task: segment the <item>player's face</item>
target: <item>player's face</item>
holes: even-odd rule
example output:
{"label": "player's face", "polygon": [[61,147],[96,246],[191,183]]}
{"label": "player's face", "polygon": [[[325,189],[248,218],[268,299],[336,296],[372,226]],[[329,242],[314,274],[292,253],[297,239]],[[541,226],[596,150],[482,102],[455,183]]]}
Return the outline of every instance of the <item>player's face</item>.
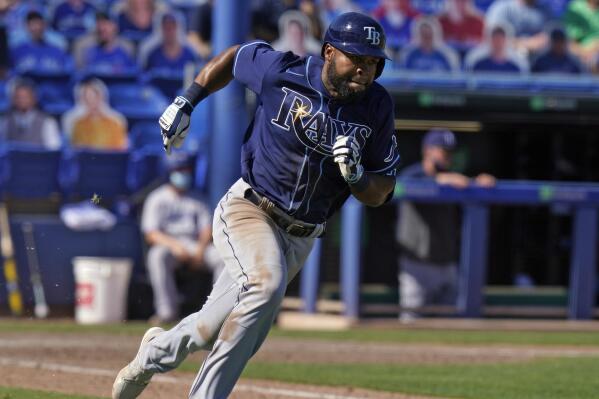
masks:
{"label": "player's face", "polygon": [[374,80],[379,59],[371,56],[358,56],[345,53],[331,46],[327,46],[325,53],[325,62],[328,63],[326,76],[328,85],[326,85],[334,98],[344,101],[351,101],[357,99],[362,96]]}
{"label": "player's face", "polygon": [[450,169],[452,159],[450,151],[441,147],[437,146],[429,146],[424,148],[424,158],[433,165],[435,166],[435,170],[438,172],[446,171]]}
{"label": "player's face", "polygon": [[33,92],[29,88],[23,87],[17,87],[14,92],[13,98],[13,102],[14,106],[18,111],[25,112],[33,108],[35,104],[35,97]]}

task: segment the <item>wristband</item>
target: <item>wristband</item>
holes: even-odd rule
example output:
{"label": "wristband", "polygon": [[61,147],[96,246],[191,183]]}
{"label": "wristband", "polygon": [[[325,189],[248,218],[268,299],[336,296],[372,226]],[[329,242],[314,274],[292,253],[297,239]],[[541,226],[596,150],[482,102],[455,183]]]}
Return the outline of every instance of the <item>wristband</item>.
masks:
{"label": "wristband", "polygon": [[187,89],[183,96],[190,104],[194,107],[202,100],[207,97],[210,93],[206,88],[199,84],[194,81]]}
{"label": "wristband", "polygon": [[355,182],[349,184],[352,189],[352,191],[359,192],[365,191],[369,184],[369,179],[366,173],[363,173],[361,177]]}

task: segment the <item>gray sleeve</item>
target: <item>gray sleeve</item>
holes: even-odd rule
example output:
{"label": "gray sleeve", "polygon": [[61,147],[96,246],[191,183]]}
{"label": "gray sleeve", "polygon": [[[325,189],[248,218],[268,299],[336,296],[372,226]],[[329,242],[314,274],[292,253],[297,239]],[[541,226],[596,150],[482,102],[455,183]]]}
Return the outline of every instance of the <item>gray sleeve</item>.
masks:
{"label": "gray sleeve", "polygon": [[160,199],[156,192],[152,192],[147,198],[144,204],[142,213],[141,226],[142,233],[146,234],[151,231],[160,230]]}
{"label": "gray sleeve", "polygon": [[207,206],[202,202],[198,202],[197,222],[198,230],[201,231],[207,227],[211,227],[212,223],[212,214]]}

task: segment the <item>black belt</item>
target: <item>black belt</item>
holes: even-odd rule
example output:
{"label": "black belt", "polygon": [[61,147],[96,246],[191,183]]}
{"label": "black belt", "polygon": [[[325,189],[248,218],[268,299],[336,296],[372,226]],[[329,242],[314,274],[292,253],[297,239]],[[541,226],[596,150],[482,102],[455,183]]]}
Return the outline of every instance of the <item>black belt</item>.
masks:
{"label": "black belt", "polygon": [[293,218],[275,205],[272,201],[256,192],[253,189],[249,188],[244,192],[244,197],[264,211],[277,225],[291,235],[299,237],[309,237],[318,229],[322,230],[318,236],[321,237],[324,233],[324,225],[307,223]]}

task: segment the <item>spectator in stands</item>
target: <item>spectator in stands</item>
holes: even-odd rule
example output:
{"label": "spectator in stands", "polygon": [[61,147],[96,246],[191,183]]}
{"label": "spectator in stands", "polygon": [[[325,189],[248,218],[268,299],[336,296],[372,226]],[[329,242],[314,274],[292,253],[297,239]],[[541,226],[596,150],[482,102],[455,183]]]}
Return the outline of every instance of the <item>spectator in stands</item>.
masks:
{"label": "spectator in stands", "polygon": [[11,49],[11,56],[14,70],[20,73],[34,71],[32,72],[52,73],[69,72],[74,68],[74,64],[70,55],[58,47],[48,43],[45,39],[46,22],[41,14],[36,11],[30,11],[26,17],[29,40],[28,40]]}
{"label": "spectator in stands", "polygon": [[118,37],[118,28],[115,22],[105,13],[99,12],[96,16],[96,27],[95,34],[82,38],[76,42],[74,51],[77,62],[78,68],[109,74],[128,73],[137,69],[137,65],[132,57],[133,51],[132,45],[127,41]]}
{"label": "spectator in stands", "polygon": [[539,56],[532,65],[532,72],[537,73],[553,73],[580,74],[583,70],[581,64],[577,58],[569,52],[567,38],[565,32],[562,28],[553,28],[550,33],[550,45],[546,52]]}
{"label": "spectator in stands", "polygon": [[372,14],[380,23],[386,33],[387,41],[386,46],[393,51],[398,51],[409,43],[411,30],[412,21],[418,16],[419,12],[413,8],[409,0],[380,0],[378,7],[373,10]]}
{"label": "spectator in stands", "polygon": [[71,147],[107,150],[126,150],[128,146],[127,131],[127,123],[125,117],[110,107],[108,100],[108,91],[103,82],[95,78],[81,82],[75,89],[76,104],[73,109],[64,113],[62,123],[64,132]]}
{"label": "spectator in stands", "polygon": [[273,48],[278,51],[291,51],[298,56],[315,55],[320,55],[322,44],[314,39],[309,33],[310,31],[309,20],[301,11],[291,10],[286,12],[279,18],[279,39],[273,42]]}
{"label": "spectator in stands", "polygon": [[151,324],[159,324],[176,320],[178,316],[178,294],[175,282],[175,270],[180,267],[186,267],[196,270],[210,270],[213,274],[213,281],[215,281],[223,267],[223,263],[212,243],[212,216],[208,206],[192,192],[193,170],[192,158],[181,152],[168,157],[169,181],[149,194],[143,208],[142,215],[141,229],[149,246],[147,257],[147,266],[154,295],[155,316],[150,319]]}
{"label": "spectator in stands", "polygon": [[572,0],[564,17],[564,22],[568,36],[572,41],[572,49],[585,63],[590,64],[596,62],[599,51],[599,0]]}
{"label": "spectator in stands", "polygon": [[511,48],[511,36],[509,27],[496,26],[489,29],[488,38],[486,43],[472,50],[467,54],[465,62],[465,69],[471,71],[482,72],[524,73],[528,71],[528,62]]}
{"label": "spectator in stands", "polygon": [[[460,226],[459,210],[456,205],[420,203],[402,200],[399,204],[399,215],[396,233],[400,249],[399,268],[400,304],[401,308],[400,319],[407,322],[418,316],[418,309],[425,305],[455,305],[457,290],[457,267],[459,243],[458,239]],[[472,179],[460,173],[450,171],[452,159],[452,152],[456,147],[456,137],[451,131],[444,129],[433,129],[426,134],[422,142],[422,161],[408,167],[400,174],[399,179],[423,179],[460,189],[466,188],[472,184],[487,187],[495,185],[495,177],[484,173]]]}
{"label": "spectator in stands", "polygon": [[278,22],[281,15],[286,11],[296,8],[296,0],[251,0],[251,28],[252,36],[258,39],[264,40],[268,42],[274,42],[278,37]]}
{"label": "spectator in stands", "polygon": [[437,72],[455,72],[459,70],[459,56],[455,51],[444,44],[441,29],[439,23],[435,17],[420,16],[416,19],[413,25],[412,43],[401,51],[399,57],[400,63],[400,67],[404,69]]}
{"label": "spectator in stands", "polygon": [[534,53],[546,48],[548,41],[548,37],[545,31],[545,25],[547,21],[547,14],[539,5],[537,0],[501,0],[493,3],[487,12],[485,23],[487,27],[500,25],[511,27],[514,37],[513,46],[524,54]]}
{"label": "spectator in stands", "polygon": [[212,52],[211,44],[212,30],[212,18],[213,0],[207,0],[206,2],[197,7],[192,17],[190,24],[190,28],[187,37],[190,44],[201,58],[208,59]]}
{"label": "spectator in stands", "polygon": [[[6,6],[5,12],[1,16],[4,24],[7,26],[7,31],[10,32],[9,39],[9,46],[15,47],[25,42],[30,41],[29,33],[27,29],[27,16],[30,12],[35,11],[45,16],[45,8],[42,2],[38,0],[10,0]],[[44,40],[48,43],[64,50],[67,50],[67,42],[62,35],[50,29],[45,29],[44,36]],[[0,7],[4,6],[0,4]]]}
{"label": "spectator in stands", "polygon": [[10,59],[8,43],[8,36],[7,25],[5,20],[5,16],[7,12],[10,5],[9,3],[0,4],[0,79],[5,79],[8,74],[10,67]]}
{"label": "spectator in stands", "polygon": [[311,29],[310,33],[311,37],[319,41],[323,38],[324,34],[323,29],[322,22],[320,18],[320,10],[319,5],[316,0],[299,0],[299,4],[298,8],[309,20],[309,25]]}
{"label": "spectator in stands", "polygon": [[0,143],[9,142],[28,144],[39,146],[48,149],[57,149],[61,147],[61,138],[57,123],[52,117],[41,111],[37,107],[37,103],[35,83],[28,79],[22,78],[18,78],[9,84],[11,95],[11,108],[7,114],[0,119]]}
{"label": "spectator in stands", "polygon": [[351,12],[362,12],[361,8],[351,0],[320,0],[320,6],[321,10],[320,11],[322,26],[329,26],[332,20],[338,16],[344,13]]}
{"label": "spectator in stands", "polygon": [[439,21],[441,25],[445,42],[463,54],[467,51],[480,44],[483,38],[484,20],[480,14],[473,5],[472,0],[447,0],[445,10],[439,17]]}
{"label": "spectator in stands", "polygon": [[54,29],[62,34],[71,41],[92,30],[95,24],[95,20],[96,8],[89,2],[85,0],[64,0],[58,4],[54,10],[52,18],[52,25]]}
{"label": "spectator in stands", "polygon": [[159,31],[140,45],[139,52],[139,65],[145,70],[149,70],[160,71],[170,76],[179,77],[183,77],[184,68],[189,64],[195,64],[198,60],[191,47],[187,45],[184,33],[184,21],[180,16],[172,12],[161,15],[159,23],[160,27]]}
{"label": "spectator in stands", "polygon": [[123,0],[119,5],[122,7],[117,7],[116,19],[119,31],[122,36],[137,44],[151,35],[153,31],[155,18],[159,13],[167,11],[163,4],[155,0]]}

